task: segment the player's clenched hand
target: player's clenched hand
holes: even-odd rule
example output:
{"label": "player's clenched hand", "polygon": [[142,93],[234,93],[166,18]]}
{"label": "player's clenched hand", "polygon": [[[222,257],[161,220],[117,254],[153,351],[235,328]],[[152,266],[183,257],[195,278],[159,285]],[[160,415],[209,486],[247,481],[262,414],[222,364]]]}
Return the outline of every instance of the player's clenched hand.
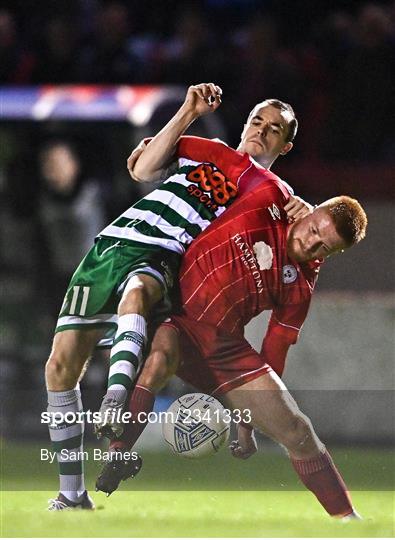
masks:
{"label": "player's clenched hand", "polygon": [[293,222],[299,220],[308,215],[312,213],[314,209],[314,207],[299,197],[291,195],[288,203],[283,207],[287,213],[287,217],[289,222]]}
{"label": "player's clenched hand", "polygon": [[197,85],[193,85],[189,87],[186,96],[185,101],[183,106],[195,116],[201,116],[210,112],[214,112],[221,104],[222,89],[213,83],[202,83]]}
{"label": "player's clenched hand", "polygon": [[257,445],[255,437],[253,430],[245,427],[239,424],[238,427],[238,438],[236,441],[232,441],[229,446],[232,456],[241,459],[247,459],[253,455],[257,450]]}
{"label": "player's clenched hand", "polygon": [[130,176],[135,180],[139,180],[134,176],[133,172],[133,169],[136,162],[146,147],[147,146],[143,139],[141,140],[137,147],[134,149],[130,155],[127,160],[127,166]]}

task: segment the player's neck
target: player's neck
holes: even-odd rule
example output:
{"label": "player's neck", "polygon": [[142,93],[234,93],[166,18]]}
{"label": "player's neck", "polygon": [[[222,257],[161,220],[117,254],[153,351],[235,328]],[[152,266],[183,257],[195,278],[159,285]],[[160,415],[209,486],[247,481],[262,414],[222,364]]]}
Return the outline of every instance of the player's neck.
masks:
{"label": "player's neck", "polygon": [[264,168],[268,170],[270,170],[271,167],[275,160],[273,160],[269,161],[262,158],[261,159],[257,159],[252,156],[250,156],[251,160],[259,165]]}
{"label": "player's neck", "polygon": [[[252,154],[249,154],[251,161],[255,164],[264,168],[268,170],[270,170],[270,169],[276,158],[272,159],[266,159],[263,157],[259,158],[251,155]],[[240,144],[237,148],[237,151],[241,152],[246,153],[242,148]]]}

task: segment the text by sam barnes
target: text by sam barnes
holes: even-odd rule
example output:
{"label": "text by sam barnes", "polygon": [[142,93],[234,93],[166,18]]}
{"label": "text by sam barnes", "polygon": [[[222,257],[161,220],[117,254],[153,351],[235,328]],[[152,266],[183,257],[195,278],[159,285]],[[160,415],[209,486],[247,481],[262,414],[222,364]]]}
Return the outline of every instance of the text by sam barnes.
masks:
{"label": "text by sam barnes", "polygon": [[57,459],[57,455],[62,461],[68,461],[72,462],[77,461],[87,461],[91,460],[96,461],[108,461],[111,456],[111,460],[137,460],[139,455],[135,452],[119,452],[121,451],[114,452],[104,451],[98,448],[93,449],[89,451],[82,451],[63,449],[59,452],[51,451],[45,448],[40,448],[40,457],[41,461],[45,461],[52,463]]}

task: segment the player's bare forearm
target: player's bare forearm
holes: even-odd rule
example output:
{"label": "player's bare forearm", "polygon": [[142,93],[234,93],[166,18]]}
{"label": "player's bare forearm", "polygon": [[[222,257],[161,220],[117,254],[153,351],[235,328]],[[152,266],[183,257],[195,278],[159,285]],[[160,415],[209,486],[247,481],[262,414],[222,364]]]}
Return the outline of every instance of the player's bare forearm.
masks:
{"label": "player's bare forearm", "polygon": [[154,181],[160,179],[164,171],[167,167],[174,156],[177,142],[188,127],[197,117],[181,107],[174,117],[170,121],[152,140],[142,151],[137,159],[131,172],[134,179],[141,182]]}
{"label": "player's bare forearm", "polygon": [[177,143],[180,137],[195,120],[203,115],[216,110],[220,106],[222,90],[212,83],[204,84],[189,87],[187,93],[184,103],[173,117],[166,125],[151,141],[148,145],[137,147],[128,159],[128,168],[131,175],[135,180],[142,182],[154,181],[160,179],[174,157]]}

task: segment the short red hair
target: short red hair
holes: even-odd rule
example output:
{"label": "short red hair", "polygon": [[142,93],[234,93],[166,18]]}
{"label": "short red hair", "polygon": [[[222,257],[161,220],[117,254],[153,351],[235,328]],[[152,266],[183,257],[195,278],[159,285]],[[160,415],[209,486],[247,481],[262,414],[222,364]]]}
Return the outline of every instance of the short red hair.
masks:
{"label": "short red hair", "polygon": [[357,200],[348,196],[342,195],[328,200],[321,204],[320,207],[326,208],[329,212],[334,222],[338,235],[346,242],[346,247],[350,247],[365,238],[367,225],[367,217],[365,211]]}

